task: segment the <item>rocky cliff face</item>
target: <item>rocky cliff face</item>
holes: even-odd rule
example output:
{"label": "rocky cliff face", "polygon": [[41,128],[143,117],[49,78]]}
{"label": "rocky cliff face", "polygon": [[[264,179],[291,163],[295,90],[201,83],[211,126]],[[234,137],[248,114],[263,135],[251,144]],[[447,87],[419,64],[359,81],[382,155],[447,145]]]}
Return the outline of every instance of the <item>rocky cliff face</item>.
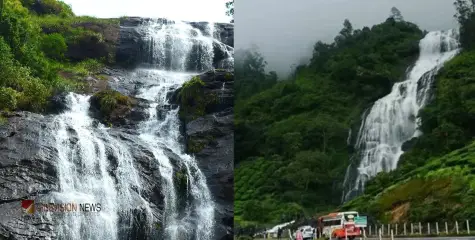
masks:
{"label": "rocky cliff face", "polygon": [[[184,132],[188,153],[195,155],[202,170],[206,175],[208,184],[215,199],[217,206],[217,213],[216,220],[219,224],[216,228],[218,239],[232,239],[233,231],[234,176],[233,174],[234,152],[233,112],[234,100],[233,89],[234,77],[233,73],[225,71],[210,71],[199,76],[202,82],[200,96],[195,96],[194,101],[198,98],[203,97],[207,99],[211,96],[216,96],[216,101],[208,101],[204,107],[204,111],[199,114],[191,114],[196,112],[190,111],[181,115],[184,127]],[[195,103],[190,104],[194,106],[186,106],[191,103],[187,101],[181,95],[183,88],[177,90],[171,98],[171,102],[180,105],[180,109],[184,109],[192,107],[201,108]]]}
{"label": "rocky cliff face", "polygon": [[[50,203],[52,193],[59,190],[59,182],[57,169],[58,151],[55,139],[56,127],[54,123],[54,115],[42,115],[24,112],[3,115],[8,121],[0,126],[0,213],[0,239],[57,239],[55,232],[58,218],[48,218],[38,213],[31,215],[25,213],[21,207],[20,200],[33,199],[37,202]],[[147,148],[141,145],[136,132],[131,129],[125,130],[119,127],[111,129],[110,134],[129,146],[142,183],[143,191],[139,194],[150,203],[156,218],[159,219],[163,206],[163,194],[161,190],[159,167],[152,154]],[[145,222],[143,209],[139,207],[120,216],[120,222],[133,221],[130,225],[135,231],[131,232],[127,231],[121,234],[121,239],[147,239],[147,231],[140,226]],[[110,160],[111,166],[110,172],[114,177],[117,166],[117,160],[113,154],[109,154],[107,158]],[[165,154],[175,162],[179,162],[179,157],[166,149]],[[71,139],[71,144],[75,144],[78,140],[73,129],[70,129]],[[137,206],[141,205],[136,191]],[[178,170],[177,166],[173,166]]]}
{"label": "rocky cliff face", "polygon": [[[117,63],[124,67],[130,68],[135,66],[140,63],[147,63],[147,60],[145,56],[149,47],[144,40],[146,34],[140,26],[151,21],[156,21],[162,23],[169,24],[174,22],[164,19],[155,19],[132,17],[125,18],[122,18],[120,24],[120,33],[119,42],[116,55]],[[216,23],[214,26],[214,37],[220,41],[213,43],[214,58],[213,63],[215,68],[220,68],[219,63],[227,57],[227,47],[234,47],[234,25],[225,23]],[[204,22],[188,22],[192,27],[199,29],[204,36],[209,36],[208,23]],[[195,71],[190,66],[188,70]]]}
{"label": "rocky cliff face", "polygon": [[[66,92],[53,97],[46,113],[42,115],[25,112],[2,113],[4,122],[0,121],[0,239],[57,239],[58,218],[50,218],[40,215],[27,215],[19,203],[24,199],[34,199],[38,202],[50,202],[52,193],[60,190],[58,171],[59,150],[55,140],[58,127],[54,120],[57,115],[67,110]],[[234,78],[233,73],[221,70],[208,72],[198,77],[203,82],[202,95],[211,96],[213,101],[207,102],[203,112],[193,116],[182,113],[184,142],[187,146],[188,153],[195,155],[204,174],[217,206],[215,218],[216,222],[215,239],[232,239],[233,213],[233,84]],[[91,94],[112,89],[130,97],[130,102],[113,110],[106,122],[97,98],[92,97],[89,115],[95,119],[92,125],[96,126],[101,122],[112,127],[109,131],[110,136],[128,146],[142,184],[142,191],[134,191],[134,199],[143,198],[149,203],[155,219],[160,219],[163,213],[164,201],[159,163],[154,160],[154,154],[140,142],[137,124],[149,116],[148,109],[150,105],[147,100],[133,97],[137,94],[137,82],[126,78],[127,70],[107,68],[101,74],[107,77],[107,81],[97,80],[92,77],[85,79],[91,85],[86,94]],[[96,27],[108,35],[107,45],[99,47],[109,54],[112,48],[117,48],[117,62],[121,64],[138,64],[142,45],[141,34],[135,27],[148,19],[126,18],[121,21],[120,37],[116,37],[120,28],[102,28],[93,24],[87,27]],[[119,221],[134,230],[120,230],[120,239],[161,239],[161,228],[156,228],[150,236],[150,230],[144,229],[146,215],[143,208],[138,207],[119,216]],[[177,188],[186,192],[186,177],[183,185],[182,167],[175,165],[180,162],[180,158],[165,146],[161,146],[165,155],[170,159],[174,169]],[[233,46],[233,24],[218,24],[215,32],[226,45]],[[157,109],[159,118],[163,112],[179,106],[186,108],[180,97],[181,88],[170,95],[171,105],[166,109]],[[117,180],[117,171],[118,160],[112,153],[108,153],[107,160],[110,165],[109,173]],[[217,63],[227,57],[221,46],[215,46],[213,63]],[[68,136],[72,149],[78,141],[77,132],[73,129],[68,129]],[[206,23],[189,23],[195,27],[204,30]],[[84,53],[78,52],[78,59],[88,57]],[[141,206],[139,201],[136,206]]]}

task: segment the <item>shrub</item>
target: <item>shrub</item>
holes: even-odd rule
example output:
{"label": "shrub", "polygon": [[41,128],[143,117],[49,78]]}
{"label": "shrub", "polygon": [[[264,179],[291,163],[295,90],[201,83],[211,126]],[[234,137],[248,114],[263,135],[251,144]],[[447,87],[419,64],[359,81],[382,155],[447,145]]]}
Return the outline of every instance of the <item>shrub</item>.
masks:
{"label": "shrub", "polygon": [[18,105],[21,109],[35,112],[39,112],[43,111],[51,94],[51,90],[41,83],[39,79],[33,78],[27,81],[22,84],[24,89],[21,93],[19,99],[19,103]]}
{"label": "shrub", "polygon": [[34,0],[21,0],[22,4],[31,11],[39,15],[50,15],[48,14],[58,15],[62,17],[67,17],[74,16],[74,13],[72,11],[71,7],[67,4],[61,1],[55,0],[40,0],[42,1]]}
{"label": "shrub", "polygon": [[125,106],[129,108],[131,105],[131,101],[129,97],[121,94],[121,93],[114,90],[105,90],[97,93],[93,96],[95,100],[98,100],[100,110],[103,115],[109,120],[110,116],[115,109],[120,105]]}
{"label": "shrub", "polygon": [[19,95],[17,91],[11,88],[8,88],[0,87],[0,110],[15,110],[17,107],[17,99],[18,95]]}
{"label": "shrub", "polygon": [[64,54],[67,50],[67,46],[64,38],[61,34],[55,33],[47,35],[43,36],[41,44],[41,48],[46,55],[47,56],[53,59],[60,60],[64,59]]}

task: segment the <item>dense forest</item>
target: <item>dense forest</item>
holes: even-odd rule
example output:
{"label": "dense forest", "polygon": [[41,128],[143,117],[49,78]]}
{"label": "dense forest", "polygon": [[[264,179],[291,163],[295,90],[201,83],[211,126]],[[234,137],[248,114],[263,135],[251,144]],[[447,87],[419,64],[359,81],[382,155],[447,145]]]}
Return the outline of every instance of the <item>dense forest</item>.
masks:
{"label": "dense forest", "polygon": [[89,17],[78,17],[74,15],[70,6],[61,1],[53,0],[0,0],[0,110],[4,114],[10,111],[21,110],[36,112],[42,112],[46,110],[52,96],[63,91],[83,91],[86,85],[84,79],[89,75],[97,74],[104,64],[112,63],[114,59],[112,51],[99,51],[107,48],[103,33],[100,28],[109,24],[118,25],[118,19],[110,20],[102,20]]}
{"label": "dense forest", "polygon": [[[347,147],[348,130],[359,126],[361,114],[376,100],[389,93],[393,84],[404,79],[408,68],[415,62],[419,53],[418,41],[427,33],[414,24],[405,21],[399,11],[393,7],[391,15],[385,22],[373,26],[355,30],[349,20],[345,20],[341,31],[331,44],[317,42],[314,47],[313,56],[308,64],[297,67],[289,79],[277,81],[273,74],[265,72],[265,60],[254,49],[243,51],[247,58],[237,58],[235,71],[237,76],[235,115],[235,146],[236,150],[235,167],[235,226],[277,223],[303,216],[310,217],[316,214],[341,209],[357,210],[375,217],[379,222],[412,221],[430,221],[436,219],[474,218],[475,206],[466,204],[474,201],[475,158],[473,154],[475,130],[475,53],[474,49],[475,35],[475,6],[465,0],[458,0],[455,4],[460,25],[460,41],[463,49],[461,53],[446,64],[436,78],[434,89],[435,98],[420,114],[422,121],[422,137],[414,140],[413,147],[401,157],[397,170],[389,173],[381,173],[369,182],[363,195],[341,206],[342,183],[352,150]],[[404,212],[395,219],[391,214],[401,205]]]}

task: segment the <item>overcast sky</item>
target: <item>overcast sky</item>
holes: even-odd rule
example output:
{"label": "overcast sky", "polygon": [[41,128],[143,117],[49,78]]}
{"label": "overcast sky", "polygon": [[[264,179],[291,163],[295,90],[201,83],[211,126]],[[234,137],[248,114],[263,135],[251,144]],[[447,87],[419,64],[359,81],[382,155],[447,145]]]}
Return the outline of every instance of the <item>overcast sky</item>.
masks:
{"label": "overcast sky", "polygon": [[453,28],[457,24],[453,17],[455,10],[453,6],[453,0],[291,0],[237,0],[235,12],[235,48],[246,48],[255,43],[268,62],[268,70],[277,70],[281,73],[289,71],[292,64],[297,62],[303,57],[309,58],[314,44],[319,40],[328,42],[333,40],[343,26],[344,19],[348,18],[355,29],[380,23],[389,17],[391,7],[395,6],[400,10],[405,20],[418,24],[423,29],[430,30],[440,30]]}
{"label": "overcast sky", "polygon": [[226,22],[230,22],[230,17],[225,15],[226,9],[224,0],[62,0],[71,5],[76,15],[86,15],[104,18],[109,18],[125,16],[158,17],[163,17],[176,20],[193,21]]}

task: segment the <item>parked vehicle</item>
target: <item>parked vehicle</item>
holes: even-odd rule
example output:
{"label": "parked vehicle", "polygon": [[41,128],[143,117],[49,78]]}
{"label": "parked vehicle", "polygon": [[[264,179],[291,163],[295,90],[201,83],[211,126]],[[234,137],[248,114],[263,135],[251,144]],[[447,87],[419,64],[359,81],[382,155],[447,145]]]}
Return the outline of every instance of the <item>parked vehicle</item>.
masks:
{"label": "parked vehicle", "polygon": [[356,237],[360,237],[362,232],[360,227],[355,225],[354,218],[359,216],[358,212],[352,211],[347,212],[343,212],[331,213],[327,215],[318,218],[318,228],[324,238],[331,239],[343,239],[347,238],[351,240],[355,239]]}
{"label": "parked vehicle", "polygon": [[298,228],[296,232],[295,231],[292,235],[292,239],[296,240],[296,235],[297,231],[300,231],[303,229],[302,235],[304,240],[312,240],[313,238],[313,236],[314,228],[313,228],[310,226],[302,226]]}

